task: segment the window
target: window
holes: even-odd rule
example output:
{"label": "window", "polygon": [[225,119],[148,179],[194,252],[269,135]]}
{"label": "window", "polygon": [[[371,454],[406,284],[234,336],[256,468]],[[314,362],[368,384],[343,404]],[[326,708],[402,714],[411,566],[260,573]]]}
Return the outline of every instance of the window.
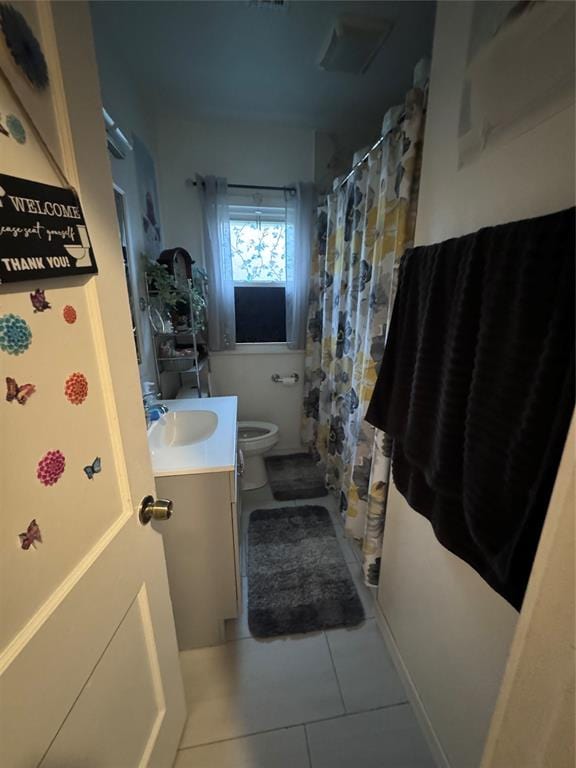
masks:
{"label": "window", "polygon": [[231,205],[229,209],[230,217],[230,240],[235,299],[236,343],[262,342],[286,342],[286,305],[285,294],[286,272],[286,211],[284,207]]}

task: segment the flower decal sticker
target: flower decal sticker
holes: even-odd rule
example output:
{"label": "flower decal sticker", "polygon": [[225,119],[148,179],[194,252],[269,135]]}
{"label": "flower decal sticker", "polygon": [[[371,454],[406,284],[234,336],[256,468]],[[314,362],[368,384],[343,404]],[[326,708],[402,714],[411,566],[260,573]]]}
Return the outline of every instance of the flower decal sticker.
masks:
{"label": "flower decal sticker", "polygon": [[32,332],[25,320],[19,316],[11,313],[0,317],[0,349],[12,355],[19,355],[26,351],[30,345],[32,337]]}
{"label": "flower decal sticker", "polygon": [[60,478],[64,472],[65,468],[65,458],[61,451],[55,450],[45,454],[43,458],[38,462],[36,475],[38,479],[43,485],[48,486],[54,485]]}
{"label": "flower decal sticker", "polygon": [[74,324],[77,319],[77,313],[74,307],[70,305],[66,305],[63,309],[63,317],[66,323],[70,324]]}
{"label": "flower decal sticker", "polygon": [[65,395],[70,402],[76,405],[82,404],[88,395],[88,382],[85,376],[81,373],[75,372],[68,377],[65,383]]}
{"label": "flower decal sticker", "polygon": [[49,82],[48,67],[40,45],[24,16],[11,5],[7,3],[0,3],[0,25],[8,48],[15,63],[27,78],[31,85],[40,90],[46,89]]}

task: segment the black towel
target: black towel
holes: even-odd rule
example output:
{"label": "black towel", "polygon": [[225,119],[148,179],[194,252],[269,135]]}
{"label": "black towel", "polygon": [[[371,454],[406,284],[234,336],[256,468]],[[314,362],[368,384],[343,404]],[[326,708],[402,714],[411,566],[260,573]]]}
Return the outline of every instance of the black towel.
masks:
{"label": "black towel", "polygon": [[393,437],[393,481],[412,507],[429,519],[440,542],[471,565],[499,594],[520,609],[574,407],[574,363],[575,209],[537,218],[483,229],[477,233],[408,251],[401,263],[398,290],[382,365],[366,419]]}

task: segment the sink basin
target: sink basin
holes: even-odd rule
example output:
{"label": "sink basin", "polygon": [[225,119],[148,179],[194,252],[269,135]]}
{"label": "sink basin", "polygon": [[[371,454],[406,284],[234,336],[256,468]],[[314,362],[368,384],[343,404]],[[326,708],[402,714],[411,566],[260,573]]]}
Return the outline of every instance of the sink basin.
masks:
{"label": "sink basin", "polygon": [[152,450],[164,448],[189,446],[204,441],[214,433],[218,424],[218,415],[212,410],[179,410],[177,411],[170,411],[162,416],[160,420],[153,425],[149,435],[149,445]]}

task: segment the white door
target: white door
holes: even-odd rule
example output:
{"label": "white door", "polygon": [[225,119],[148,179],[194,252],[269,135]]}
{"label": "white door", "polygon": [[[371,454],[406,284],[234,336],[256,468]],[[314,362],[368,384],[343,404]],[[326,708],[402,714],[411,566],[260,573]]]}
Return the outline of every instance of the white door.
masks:
{"label": "white door", "polygon": [[[121,251],[119,243],[88,8],[85,3],[15,3],[45,53],[50,83],[43,89],[33,86],[0,35],[0,173],[54,185],[71,184],[78,191],[100,275],[0,285],[0,385],[9,381],[0,398],[0,762],[3,768],[128,768],[172,765],[186,714],[161,534],[138,520],[139,500],[154,492]],[[21,58],[32,54],[31,67],[39,65],[32,48],[23,46],[11,39]]]}

